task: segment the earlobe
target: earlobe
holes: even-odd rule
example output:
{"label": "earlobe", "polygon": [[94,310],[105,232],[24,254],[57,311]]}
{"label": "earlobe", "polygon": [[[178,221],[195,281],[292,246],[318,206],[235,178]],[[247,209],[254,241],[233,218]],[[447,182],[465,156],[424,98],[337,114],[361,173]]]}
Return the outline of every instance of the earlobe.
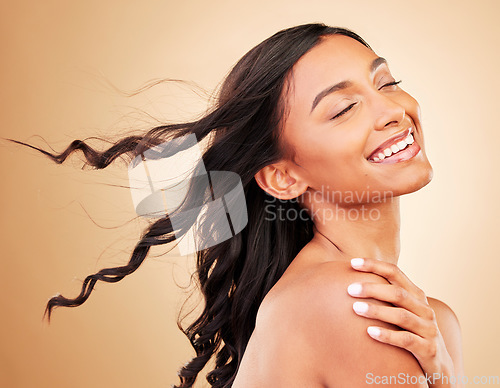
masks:
{"label": "earlobe", "polygon": [[273,165],[266,166],[256,173],[254,177],[258,185],[269,194],[279,199],[287,200],[297,197],[307,190],[308,186],[300,180],[289,175],[282,167]]}

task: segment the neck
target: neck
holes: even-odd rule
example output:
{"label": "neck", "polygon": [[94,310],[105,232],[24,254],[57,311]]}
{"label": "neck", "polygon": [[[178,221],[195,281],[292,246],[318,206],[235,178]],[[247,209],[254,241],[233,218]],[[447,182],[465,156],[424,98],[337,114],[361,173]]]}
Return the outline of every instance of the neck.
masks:
{"label": "neck", "polygon": [[349,260],[355,257],[361,257],[372,258],[396,264],[398,260],[400,251],[400,218],[399,197],[389,198],[383,202],[378,203],[374,202],[354,205],[350,204],[346,206],[324,201],[315,201],[306,205],[313,212],[312,217],[315,227],[315,234],[313,240],[324,247],[328,252],[332,253],[337,260]]}

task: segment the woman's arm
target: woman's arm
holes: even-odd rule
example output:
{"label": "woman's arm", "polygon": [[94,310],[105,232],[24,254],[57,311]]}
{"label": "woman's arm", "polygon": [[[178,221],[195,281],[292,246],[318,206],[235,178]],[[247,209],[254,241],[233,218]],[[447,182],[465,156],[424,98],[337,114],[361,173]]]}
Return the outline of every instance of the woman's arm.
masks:
{"label": "woman's arm", "polygon": [[458,319],[452,309],[443,302],[435,298],[427,297],[429,303],[435,312],[438,325],[444,339],[446,347],[454,363],[456,376],[464,376],[465,374],[463,361],[461,329]]}
{"label": "woman's arm", "polygon": [[[314,269],[293,282],[293,286],[276,298],[266,298],[259,311],[255,330],[244,357],[239,387],[310,387],[314,388],[343,387],[353,388],[370,386],[399,387],[428,387],[432,385],[417,359],[409,350],[375,340],[368,335],[367,327],[374,326],[403,333],[401,328],[387,322],[358,315],[353,311],[353,303],[358,299],[348,295],[347,287],[353,283],[390,285],[386,279],[374,273],[356,271],[346,262],[327,262],[317,265]],[[437,308],[436,317],[458,375],[462,374],[461,352],[457,339],[457,324],[446,305],[430,298],[429,304]],[[363,301],[378,307],[394,307],[393,304],[373,298],[363,297]]]}
{"label": "woman's arm", "polygon": [[[415,357],[407,350],[373,340],[367,333],[367,326],[377,326],[396,330],[394,325],[376,320],[358,316],[352,309],[353,299],[347,292],[347,286],[353,282],[367,282],[387,284],[385,279],[372,273],[364,273],[353,270],[347,262],[328,262],[317,265],[315,269],[296,281],[293,286],[277,298],[269,300],[259,308],[258,321],[255,334],[260,346],[251,346],[257,353],[258,368],[254,369],[254,378],[260,381],[260,387],[313,387],[358,388],[370,386],[399,387],[428,387],[423,371]],[[374,299],[365,299],[375,305],[387,306],[390,304]]]}
{"label": "woman's arm", "polygon": [[[448,306],[434,299],[432,305],[423,291],[414,284],[409,279],[396,265],[373,259],[353,259],[352,266],[359,271],[374,273],[385,278],[390,284],[373,284],[367,283],[352,285],[348,289],[350,294],[355,297],[362,298],[370,297],[391,303],[394,305],[383,307],[364,302],[355,302],[353,307],[362,306],[362,311],[356,311],[360,316],[377,319],[396,325],[403,330],[392,330],[376,326],[367,329],[371,336],[378,341],[408,350],[415,356],[428,378],[430,387],[461,387],[460,377],[463,376],[463,367],[461,349],[460,331],[456,317]],[[441,331],[443,327],[446,332],[446,340]]]}
{"label": "woman's arm", "polygon": [[[428,382],[422,369],[416,358],[408,350],[375,341],[368,335],[367,330],[368,326],[376,326],[388,330],[400,330],[395,325],[372,318],[361,317],[353,311],[353,299],[347,292],[347,287],[354,282],[387,285],[387,280],[373,273],[355,272],[347,263],[325,263],[317,280],[322,290],[321,295],[311,307],[312,311],[319,323],[312,335],[318,336],[317,347],[320,352],[321,358],[317,361],[322,364],[321,373],[326,387],[364,387],[368,386],[401,387],[428,387]],[[363,300],[369,302],[372,306],[383,307],[392,306],[388,303],[376,299],[368,298]]]}

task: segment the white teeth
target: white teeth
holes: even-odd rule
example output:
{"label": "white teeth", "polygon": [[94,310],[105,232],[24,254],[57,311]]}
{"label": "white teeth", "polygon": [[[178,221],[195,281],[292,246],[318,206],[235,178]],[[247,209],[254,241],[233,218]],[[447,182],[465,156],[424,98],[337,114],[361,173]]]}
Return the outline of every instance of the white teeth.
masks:
{"label": "white teeth", "polygon": [[409,145],[411,145],[414,141],[412,134],[409,134],[405,139],[398,142],[385,149],[381,152],[380,152],[375,156],[373,158],[374,161],[379,161],[391,156],[392,155],[404,149]]}
{"label": "white teeth", "polygon": [[398,141],[397,145],[399,149],[399,150],[403,150],[408,144],[407,145],[406,141],[403,140],[399,142]]}

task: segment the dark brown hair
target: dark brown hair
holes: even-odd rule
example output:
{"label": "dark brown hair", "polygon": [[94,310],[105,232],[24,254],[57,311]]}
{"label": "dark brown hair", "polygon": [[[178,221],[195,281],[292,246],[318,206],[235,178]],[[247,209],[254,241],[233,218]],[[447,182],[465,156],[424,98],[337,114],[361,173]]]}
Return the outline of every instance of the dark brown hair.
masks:
{"label": "dark brown hair", "polygon": [[[242,231],[226,241],[197,252],[197,268],[196,275],[205,303],[201,315],[186,328],[179,327],[189,339],[197,355],[179,370],[180,383],[177,387],[192,387],[199,373],[211,358],[215,355],[215,368],[206,375],[212,387],[230,387],[254,327],[257,312],[264,297],[282,275],[296,255],[313,237],[311,219],[299,219],[295,221],[266,218],[266,201],[273,199],[257,185],[254,176],[261,168],[283,158],[286,150],[279,140],[285,111],[282,97],[287,77],[295,63],[306,53],[320,42],[323,36],[338,34],[348,36],[369,47],[363,39],[350,30],[318,24],[305,24],[280,31],[253,48],[239,60],[223,83],[215,106],[202,118],[191,122],[158,126],[149,130],[142,136],[129,136],[121,139],[104,151],[96,151],[83,141],[75,140],[64,151],[57,155],[19,141],[9,140],[37,149],[57,163],[62,163],[73,151],[82,150],[89,165],[102,170],[123,154],[134,157],[150,147],[181,136],[192,134],[200,141],[208,135],[214,136],[201,159],[207,171],[232,171],[241,178],[248,214],[248,223]],[[61,295],[54,296],[48,301],[45,312],[50,320],[52,310],[59,306],[73,307],[84,304],[97,281],[117,282],[135,271],[145,259],[152,246],[169,243],[175,240],[174,229],[169,214],[151,224],[135,247],[127,265],[103,269],[85,278],[80,294],[74,298],[67,298]],[[209,196],[187,197],[182,209],[191,209],[209,200]],[[302,210],[296,201],[281,201],[275,205],[285,212],[291,209]]]}

